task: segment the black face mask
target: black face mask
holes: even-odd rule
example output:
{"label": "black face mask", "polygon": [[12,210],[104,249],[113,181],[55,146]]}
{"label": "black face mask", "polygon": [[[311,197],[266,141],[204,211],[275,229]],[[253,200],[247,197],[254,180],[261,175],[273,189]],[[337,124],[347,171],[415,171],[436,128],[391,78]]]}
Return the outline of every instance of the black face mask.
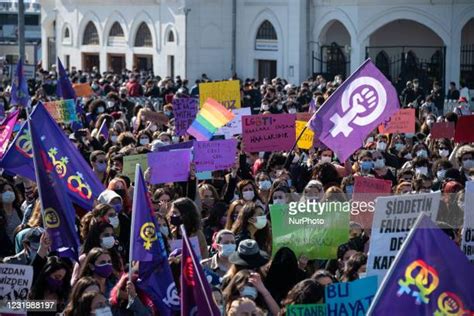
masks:
{"label": "black face mask", "polygon": [[170,219],[170,224],[176,227],[178,227],[182,224],[182,220],[180,216],[171,216]]}
{"label": "black face mask", "polygon": [[118,189],[114,190],[115,192],[116,193],[122,198],[122,200],[124,199],[126,194],[126,190],[124,189]]}
{"label": "black face mask", "polygon": [[226,182],[224,179],[216,179],[212,180],[212,185],[216,188],[218,192],[221,192]]}

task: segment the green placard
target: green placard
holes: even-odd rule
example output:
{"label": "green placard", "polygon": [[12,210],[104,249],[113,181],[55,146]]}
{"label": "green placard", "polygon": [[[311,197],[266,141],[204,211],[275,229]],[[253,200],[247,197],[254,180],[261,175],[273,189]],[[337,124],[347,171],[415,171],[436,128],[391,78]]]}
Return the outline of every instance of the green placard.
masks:
{"label": "green placard", "polygon": [[288,247],[294,251],[297,257],[304,255],[310,259],[333,259],[337,257],[337,249],[339,245],[346,243],[349,239],[349,224],[350,214],[347,207],[343,208],[333,202],[325,203],[324,211],[321,211],[323,203],[318,203],[318,211],[314,212],[311,206],[302,207],[299,203],[293,202],[288,205],[270,205],[270,212],[272,224],[273,256],[280,247]]}
{"label": "green placard", "polygon": [[326,304],[297,304],[293,305],[288,305],[287,308],[286,315],[289,316],[325,316],[326,314]]}
{"label": "green placard", "polygon": [[123,168],[122,173],[128,177],[133,182],[135,178],[135,173],[136,165],[137,163],[141,165],[142,172],[146,172],[145,171],[148,167],[148,163],[147,154],[142,154],[138,155],[124,156],[123,161]]}

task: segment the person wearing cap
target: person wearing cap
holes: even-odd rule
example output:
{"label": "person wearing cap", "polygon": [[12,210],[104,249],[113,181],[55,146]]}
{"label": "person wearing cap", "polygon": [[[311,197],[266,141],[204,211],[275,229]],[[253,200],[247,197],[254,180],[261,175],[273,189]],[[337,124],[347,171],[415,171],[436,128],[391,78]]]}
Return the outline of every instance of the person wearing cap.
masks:
{"label": "person wearing cap", "polygon": [[[461,183],[466,182],[469,178],[469,170],[474,167],[474,147],[470,144],[466,144],[455,148],[452,153],[450,157],[450,161],[455,165],[459,166],[459,171],[461,175]],[[455,161],[454,159],[455,156]]]}
{"label": "person wearing cap", "polygon": [[215,236],[214,240],[214,244],[217,251],[213,256],[207,259],[202,260],[201,263],[204,269],[210,270],[217,274],[219,277],[223,277],[227,272],[232,264],[229,261],[229,257],[236,251],[236,247],[234,234],[229,230],[223,229],[218,232]]}

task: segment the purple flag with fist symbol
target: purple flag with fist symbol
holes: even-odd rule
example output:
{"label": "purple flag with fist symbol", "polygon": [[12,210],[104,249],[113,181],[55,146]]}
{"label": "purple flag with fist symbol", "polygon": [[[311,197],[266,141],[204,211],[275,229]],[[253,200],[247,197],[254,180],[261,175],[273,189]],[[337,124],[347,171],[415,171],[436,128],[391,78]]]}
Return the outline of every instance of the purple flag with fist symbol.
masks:
{"label": "purple flag with fist symbol", "polygon": [[369,58],[336,90],[319,110],[313,116],[308,124],[318,137],[320,141],[334,151],[341,162],[345,161],[349,156],[362,146],[367,135],[380,124],[397,112],[399,108],[399,102],[396,90],[391,83],[377,68]]}

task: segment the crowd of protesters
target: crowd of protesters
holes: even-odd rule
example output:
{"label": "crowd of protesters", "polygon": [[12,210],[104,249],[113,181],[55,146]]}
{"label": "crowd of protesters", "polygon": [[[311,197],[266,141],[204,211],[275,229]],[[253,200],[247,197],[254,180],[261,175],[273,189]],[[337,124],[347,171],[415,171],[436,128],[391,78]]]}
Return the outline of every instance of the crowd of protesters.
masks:
{"label": "crowd of protesters", "polygon": [[[349,201],[354,188],[354,177],[359,176],[391,180],[393,194],[413,194],[440,190],[443,194],[438,220],[454,242],[458,243],[463,219],[465,181],[474,180],[474,145],[430,138],[430,129],[435,122],[456,122],[461,115],[470,114],[469,95],[463,83],[459,92],[454,82],[445,94],[437,81],[431,91],[423,90],[415,78],[399,93],[401,106],[416,108],[416,133],[381,135],[375,131],[368,137],[363,147],[346,161],[339,161],[329,148],[297,149],[292,152],[263,152],[247,153],[239,142],[235,165],[229,170],[212,172],[212,180],[198,181],[193,167],[187,182],[148,186],[151,202],[162,234],[166,240],[176,284],[180,283],[180,252],[170,252],[168,241],[182,238],[179,226],[183,225],[189,237],[197,237],[204,270],[217,277],[212,283],[213,297],[224,315],[285,315],[287,305],[320,303],[324,301],[324,287],[331,283],[353,281],[365,276],[370,229],[352,221],[348,228],[350,239],[338,247],[336,260],[309,260],[303,256],[298,257],[288,248],[280,248],[272,258],[272,231],[268,205],[290,203],[294,192],[318,201],[328,200],[331,194],[338,193]],[[179,137],[175,135],[172,99],[199,96],[199,83],[213,81],[205,75],[191,84],[186,79],[154,76],[150,72],[125,71],[121,74],[100,73],[95,69],[88,73],[71,69],[69,76],[72,83],[90,83],[94,96],[82,98],[84,112],[82,118],[83,128],[74,131],[68,126],[63,126],[64,130],[106,188],[93,209],[78,210],[76,225],[82,243],[78,263],[59,257],[49,251],[51,241],[44,231],[36,184],[28,179],[4,174],[0,179],[0,256],[4,263],[33,265],[34,277],[29,299],[36,300],[52,299],[58,301],[58,311],[68,315],[97,315],[111,311],[112,315],[152,315],[157,313],[150,305],[150,298],[135,286],[136,274],[129,280],[129,244],[134,181],[122,174],[124,156],[157,151],[159,147],[189,140],[189,136]],[[343,81],[342,75],[329,80],[320,75],[308,79],[297,86],[279,78],[258,80],[233,78],[241,81],[242,107],[251,107],[252,114],[316,112]],[[32,105],[55,99],[57,74],[53,71],[38,71],[37,79],[28,81]],[[170,119],[169,124],[161,125],[146,120],[146,111],[161,111]],[[10,84],[5,80],[0,96],[7,112],[15,107],[9,103]],[[451,112],[443,113],[444,99],[454,99],[458,106]],[[104,121],[109,130],[108,139],[97,132]],[[162,100],[160,105],[151,101],[158,98]],[[23,110],[20,117],[25,119],[27,114]]]}

